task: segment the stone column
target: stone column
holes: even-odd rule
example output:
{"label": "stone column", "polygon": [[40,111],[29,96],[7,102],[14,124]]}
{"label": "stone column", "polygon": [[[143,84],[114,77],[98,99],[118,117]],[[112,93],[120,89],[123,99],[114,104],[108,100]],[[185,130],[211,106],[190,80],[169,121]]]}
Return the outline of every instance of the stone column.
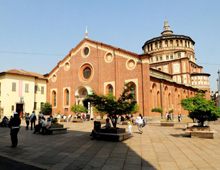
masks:
{"label": "stone column", "polygon": [[165,42],[166,41],[162,40],[162,48],[166,47],[165,46]]}

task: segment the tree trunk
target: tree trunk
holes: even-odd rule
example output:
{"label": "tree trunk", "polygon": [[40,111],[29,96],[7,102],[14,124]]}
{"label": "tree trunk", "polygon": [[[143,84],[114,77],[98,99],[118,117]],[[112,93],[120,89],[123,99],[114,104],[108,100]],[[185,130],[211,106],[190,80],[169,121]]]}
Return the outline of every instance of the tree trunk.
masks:
{"label": "tree trunk", "polygon": [[201,125],[203,128],[204,124],[204,121],[201,121]]}
{"label": "tree trunk", "polygon": [[117,117],[111,117],[111,121],[114,128],[118,127],[117,126]]}

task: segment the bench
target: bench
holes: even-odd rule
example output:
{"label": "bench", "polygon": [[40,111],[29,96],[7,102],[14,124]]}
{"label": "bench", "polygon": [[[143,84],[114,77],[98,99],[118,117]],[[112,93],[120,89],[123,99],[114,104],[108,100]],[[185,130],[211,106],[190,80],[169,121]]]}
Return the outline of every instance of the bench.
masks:
{"label": "bench", "polygon": [[173,122],[164,122],[162,121],[160,122],[161,126],[174,126],[175,123]]}
{"label": "bench", "polygon": [[121,133],[115,134],[117,133],[98,133],[97,136],[101,139],[105,140],[120,141],[127,139],[129,137],[129,133]]}
{"label": "bench", "polygon": [[46,134],[59,134],[66,133],[67,132],[67,128],[50,128],[46,130]]}
{"label": "bench", "polygon": [[193,138],[198,137],[199,138],[203,138],[214,139],[214,133],[218,133],[215,131],[190,131],[190,136]]}
{"label": "bench", "polygon": [[75,123],[83,123],[83,120],[79,119],[73,119],[72,122]]}

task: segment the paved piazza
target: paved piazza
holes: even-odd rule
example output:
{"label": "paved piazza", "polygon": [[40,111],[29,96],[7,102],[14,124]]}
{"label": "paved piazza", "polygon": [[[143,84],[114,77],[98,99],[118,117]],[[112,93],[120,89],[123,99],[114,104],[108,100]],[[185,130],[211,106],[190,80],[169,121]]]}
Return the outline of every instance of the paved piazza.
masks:
{"label": "paved piazza", "polygon": [[[144,128],[144,133],[142,134],[137,133],[137,128],[133,125],[133,133],[131,138],[122,142],[113,142],[107,141],[91,140],[89,135],[94,123],[93,122],[75,123],[64,123],[65,127],[69,127],[68,133],[64,134],[49,135],[31,134],[34,132],[26,129],[22,126],[18,136],[19,138],[18,148],[10,148],[10,141],[9,128],[0,128],[0,155],[14,160],[21,161],[26,164],[30,164],[43,169],[52,169],[57,170],[62,169],[69,170],[80,169],[87,170],[91,169],[114,170],[122,169],[129,170],[137,170],[141,169],[152,170],[158,169],[165,170],[172,170],[185,169],[189,170],[197,169],[201,170],[220,169],[220,124],[211,124],[211,129],[216,130],[215,139],[208,139],[190,138],[186,136],[183,130],[186,126],[186,123],[177,124],[173,127],[162,127],[155,123],[153,124],[148,124]],[[127,128],[126,124],[122,126]],[[24,121],[22,121],[22,125],[24,125]]]}

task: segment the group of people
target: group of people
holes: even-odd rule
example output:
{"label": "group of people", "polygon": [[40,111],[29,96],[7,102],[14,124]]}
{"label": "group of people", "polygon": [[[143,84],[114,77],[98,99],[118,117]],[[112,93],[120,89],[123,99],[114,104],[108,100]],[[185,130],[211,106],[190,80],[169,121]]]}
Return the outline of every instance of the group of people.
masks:
{"label": "group of people", "polygon": [[[167,120],[172,120],[172,118],[171,113],[168,113],[167,111],[166,116],[166,120],[169,121]],[[178,114],[178,122],[181,122],[182,121],[182,117],[181,114]]]}
{"label": "group of people", "polygon": [[[128,131],[131,135],[132,131],[132,125],[137,125],[138,129],[141,134],[143,133],[143,129],[142,129],[146,124],[145,120],[144,120],[142,115],[140,113],[139,115],[136,119],[134,123],[134,121],[132,121],[131,117],[126,118],[128,119],[127,124],[128,122]],[[94,121],[94,127],[90,135],[91,137],[92,135],[92,139],[97,138],[101,128],[104,129],[102,128],[106,129],[110,129],[111,127],[110,119],[108,117],[106,120],[106,123],[104,127],[101,127],[101,122],[99,121]]]}
{"label": "group of people", "polygon": [[39,121],[35,128],[34,133],[33,131],[34,135],[36,133],[44,134],[43,135],[48,133],[48,129],[51,127],[51,123],[53,120],[52,121],[53,118],[52,117],[48,117],[47,120],[47,122],[44,117],[39,117]]}
{"label": "group of people", "polygon": [[27,131],[29,129],[29,125],[31,122],[31,130],[35,129],[34,130],[33,134],[34,133],[39,133],[44,134],[46,133],[48,128],[50,128],[52,120],[53,120],[53,118],[51,115],[49,118],[48,117],[46,122],[44,115],[43,116],[42,112],[39,112],[38,119],[38,124],[36,124],[37,118],[37,117],[34,111],[33,111],[31,115],[28,115],[30,114],[26,112],[25,116],[26,126]]}
{"label": "group of people", "polygon": [[[31,115],[27,112],[25,114],[26,128],[28,131],[29,127],[29,123],[31,123],[31,129],[32,131],[34,127],[35,129],[35,123],[37,119],[35,112],[33,111]],[[43,115],[40,111],[39,115]]]}
{"label": "group of people", "polygon": [[172,120],[172,118],[171,113],[166,112],[166,118],[167,122],[168,120]]}

